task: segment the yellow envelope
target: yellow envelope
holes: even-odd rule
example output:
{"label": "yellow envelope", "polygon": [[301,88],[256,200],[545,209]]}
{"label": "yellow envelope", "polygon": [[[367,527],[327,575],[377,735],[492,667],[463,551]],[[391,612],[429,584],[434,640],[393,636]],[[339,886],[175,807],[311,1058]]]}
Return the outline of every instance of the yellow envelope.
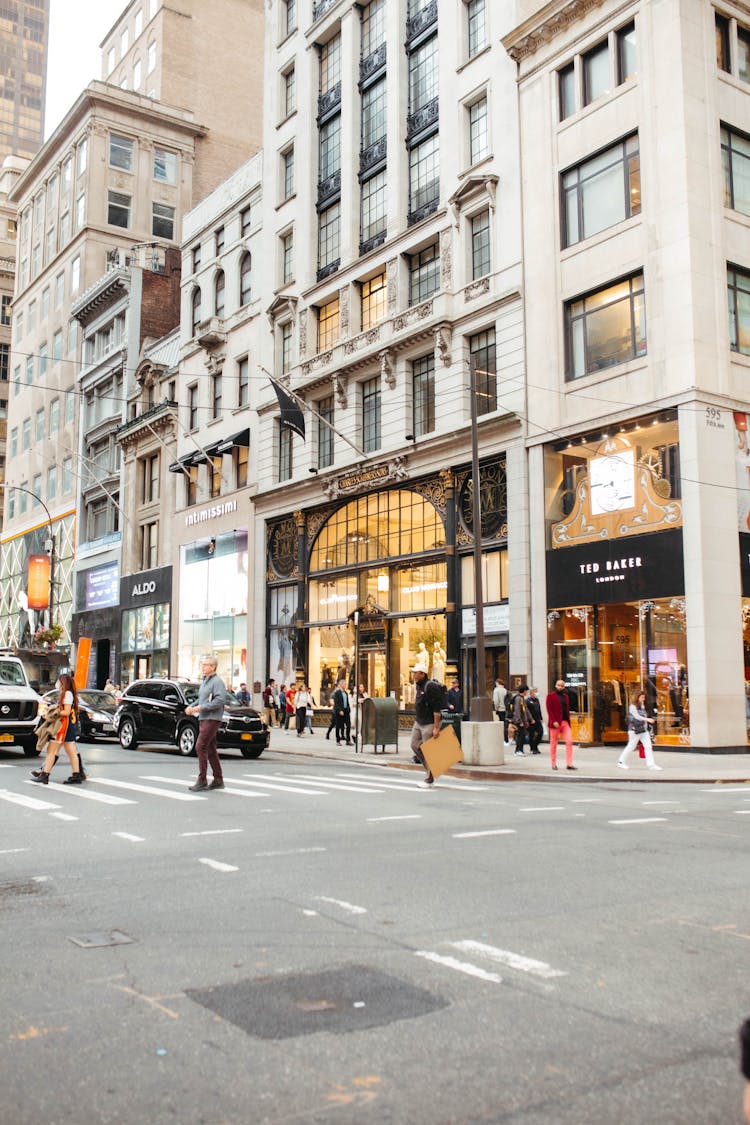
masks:
{"label": "yellow envelope", "polygon": [[432,737],[423,743],[420,748],[422,752],[433,777],[437,778],[444,774],[454,765],[464,760],[460,744],[452,727],[447,727],[440,731],[437,737]]}

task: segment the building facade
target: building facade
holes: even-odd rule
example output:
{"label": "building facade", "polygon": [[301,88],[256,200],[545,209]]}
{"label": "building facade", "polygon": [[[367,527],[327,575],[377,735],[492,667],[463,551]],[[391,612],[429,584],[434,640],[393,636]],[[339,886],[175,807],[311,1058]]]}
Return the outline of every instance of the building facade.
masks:
{"label": "building facade", "polygon": [[42,144],[44,128],[47,60],[49,31],[49,0],[10,0],[0,8],[0,118],[0,163],[8,154],[32,158]]}

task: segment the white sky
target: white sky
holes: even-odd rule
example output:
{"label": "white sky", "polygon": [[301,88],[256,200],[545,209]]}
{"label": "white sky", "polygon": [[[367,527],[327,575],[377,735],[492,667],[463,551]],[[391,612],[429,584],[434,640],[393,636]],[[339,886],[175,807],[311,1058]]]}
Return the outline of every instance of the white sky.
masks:
{"label": "white sky", "polygon": [[98,45],[127,5],[127,0],[51,0],[45,129],[45,138],[51,134],[91,79],[99,79],[101,72],[101,57]]}

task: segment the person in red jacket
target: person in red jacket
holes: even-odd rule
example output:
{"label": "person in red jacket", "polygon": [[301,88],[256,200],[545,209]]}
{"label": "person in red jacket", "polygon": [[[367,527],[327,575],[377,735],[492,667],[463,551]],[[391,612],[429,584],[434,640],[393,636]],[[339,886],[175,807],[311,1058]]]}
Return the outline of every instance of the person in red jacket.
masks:
{"label": "person in red jacket", "polygon": [[565,688],[565,681],[560,679],[555,682],[555,690],[547,695],[546,702],[550,742],[550,753],[552,769],[557,771],[557,748],[558,738],[562,735],[565,741],[566,757],[566,769],[571,770],[577,769],[573,764],[573,741],[570,723],[570,700]]}

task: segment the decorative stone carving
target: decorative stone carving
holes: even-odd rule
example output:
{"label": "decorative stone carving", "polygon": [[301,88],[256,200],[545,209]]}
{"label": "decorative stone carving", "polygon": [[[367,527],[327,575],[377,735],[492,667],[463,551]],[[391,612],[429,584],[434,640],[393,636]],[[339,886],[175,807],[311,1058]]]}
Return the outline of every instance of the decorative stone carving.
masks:
{"label": "decorative stone carving", "polygon": [[387,307],[389,317],[393,317],[396,313],[398,305],[398,258],[393,258],[388,261],[386,265],[387,281]]}
{"label": "decorative stone carving", "polygon": [[421,495],[430,502],[441,515],[445,517],[447,507],[445,483],[441,474],[426,481],[419,482],[414,485],[414,491]]}
{"label": "decorative stone carving", "polygon": [[447,228],[441,232],[440,239],[440,255],[441,287],[445,292],[450,292],[453,287],[453,270],[452,266],[453,250],[453,240],[451,228]]}
{"label": "decorative stone carving", "polygon": [[452,360],[451,349],[452,336],[450,327],[444,324],[438,326],[434,329],[435,347],[436,358],[440,360],[445,367],[450,366]]}
{"label": "decorative stone carving", "polygon": [[299,352],[300,356],[305,356],[307,353],[307,315],[305,313],[300,315],[298,328],[299,340]]}
{"label": "decorative stone carving", "polygon": [[431,316],[433,311],[433,303],[431,299],[407,310],[402,314],[394,318],[393,323],[393,328],[394,332],[401,331],[414,323],[427,318]]}
{"label": "decorative stone carving", "polygon": [[569,2],[532,30],[514,41],[510,37],[503,43],[512,60],[518,62],[535,53],[540,46],[556,38],[569,26],[592,10],[602,7],[602,0],[569,0]]}
{"label": "decorative stone carving", "polygon": [[345,379],[341,372],[335,372],[332,377],[333,388],[336,398],[336,402],[342,409],[346,409],[348,405],[348,400],[347,387]]}
{"label": "decorative stone carving", "polygon": [[397,382],[394,368],[392,355],[388,349],[384,349],[379,354],[381,378],[383,379],[389,389],[394,390]]}
{"label": "decorative stone carving", "polygon": [[293,516],[298,535],[303,533],[305,529],[305,513],[300,510],[295,510]]}
{"label": "decorative stone carving", "polygon": [[464,288],[464,301],[468,302],[478,296],[489,293],[490,289],[490,281],[489,277],[484,277],[473,282]]}
{"label": "decorative stone carving", "polygon": [[214,375],[221,371],[223,367],[226,358],[224,353],[208,352],[207,353],[204,361],[210,375]]}
{"label": "decorative stone carving", "polygon": [[350,286],[345,286],[339,291],[340,334],[342,338],[349,336],[350,314]]}

